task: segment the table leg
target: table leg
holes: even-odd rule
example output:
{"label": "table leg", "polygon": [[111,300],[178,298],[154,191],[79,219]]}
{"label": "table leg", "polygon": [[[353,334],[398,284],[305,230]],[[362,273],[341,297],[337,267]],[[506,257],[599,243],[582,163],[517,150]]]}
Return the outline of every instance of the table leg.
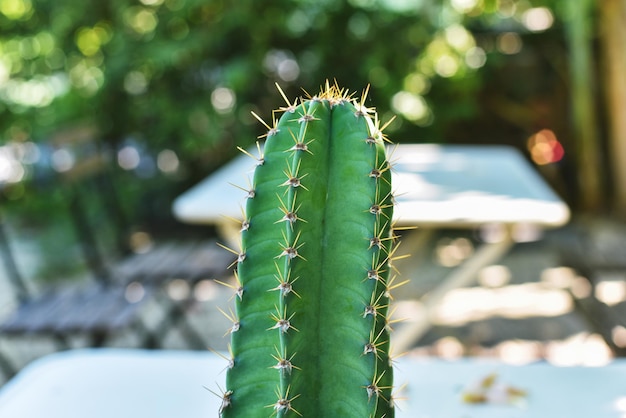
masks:
{"label": "table leg", "polygon": [[473,255],[444,279],[442,283],[423,297],[423,312],[421,316],[412,320],[392,334],[392,345],[396,353],[403,353],[410,349],[428,330],[432,325],[436,310],[448,292],[455,289],[471,285],[480,270],[502,258],[515,243],[508,229],[503,238],[497,242],[483,244]]}
{"label": "table leg", "polygon": [[241,244],[241,224],[236,222],[236,220],[228,218],[223,218],[220,222],[216,224],[217,230],[220,242],[232,249],[239,249]]}

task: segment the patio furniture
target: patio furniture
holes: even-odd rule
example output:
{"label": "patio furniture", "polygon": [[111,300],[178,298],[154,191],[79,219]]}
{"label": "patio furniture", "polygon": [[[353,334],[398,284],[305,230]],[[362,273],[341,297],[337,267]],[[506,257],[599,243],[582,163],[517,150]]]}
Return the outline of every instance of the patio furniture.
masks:
{"label": "patio furniture", "polygon": [[[130,327],[136,327],[142,338],[141,347],[159,347],[159,339],[172,327],[179,328],[190,348],[206,349],[206,342],[186,319],[186,310],[192,299],[174,300],[165,297],[164,287],[174,280],[182,281],[192,286],[202,280],[211,280],[227,273],[228,255],[211,240],[157,242],[147,251],[135,254],[130,249],[128,243],[130,233],[113,184],[109,157],[96,140],[96,133],[89,126],[74,128],[59,134],[51,139],[52,147],[71,156],[66,165],[57,165],[59,186],[65,197],[69,214],[86,263],[94,280],[78,285],[58,286],[40,295],[31,295],[14,267],[16,262],[8,262],[12,284],[19,304],[0,327],[2,333],[8,335],[26,335],[43,334],[52,336],[62,348],[67,348],[67,335],[90,335],[92,347],[104,345],[108,336]],[[152,330],[143,324],[139,306],[151,297],[163,302],[164,319],[158,323],[157,329]],[[9,243],[5,241],[4,250],[6,261],[12,258]]]}
{"label": "patio furniture", "polygon": [[[0,416],[4,418],[144,418],[169,418],[173,417],[200,418],[217,416],[221,403],[221,391],[225,390],[225,359],[214,353],[182,351],[99,349],[82,349],[49,355],[30,364],[0,390]],[[626,360],[616,360],[602,367],[559,367],[541,362],[518,366],[481,358],[450,360],[406,356],[398,359],[394,380],[398,390],[397,418],[434,417],[527,418],[535,417],[608,418],[623,416],[626,407]],[[469,399],[479,388],[480,383],[495,377],[493,390],[484,402],[469,403]],[[507,388],[521,392],[512,402],[506,402]],[[273,412],[268,407],[267,416]]]}
{"label": "patio furniture", "polygon": [[[60,349],[70,348],[68,337],[72,335],[87,335],[90,339],[89,345],[101,346],[108,335],[125,328],[136,326],[139,332],[147,332],[137,317],[138,309],[146,298],[143,289],[134,289],[134,294],[123,287],[117,286],[112,287],[103,282],[95,282],[86,287],[75,284],[52,288],[37,295],[30,291],[17,267],[12,249],[7,236],[3,218],[0,222],[0,254],[8,277],[16,298],[16,307],[0,325],[0,335],[9,336],[31,336],[36,335],[50,337]],[[17,367],[4,357],[0,363],[5,374],[11,376],[17,371]]]}
{"label": "patio furniture", "polygon": [[[175,326],[182,332],[189,347],[196,349],[206,349],[206,343],[203,338],[187,320],[188,309],[194,304],[193,289],[201,280],[212,280],[231,273],[226,269],[230,262],[227,252],[221,248],[210,238],[191,238],[155,240],[146,249],[134,250],[129,244],[132,234],[129,223],[118,199],[116,182],[111,159],[97,141],[95,132],[77,130],[69,134],[65,133],[52,140],[59,147],[71,146],[75,154],[84,155],[79,164],[60,174],[62,180],[71,191],[69,200],[71,216],[90,267],[94,274],[121,286],[150,289],[165,309],[164,319],[152,333],[152,337],[144,343],[151,346],[158,346],[157,339]],[[106,254],[101,250],[102,242],[93,238],[103,234],[100,222],[112,226],[114,246]],[[187,287],[181,297],[170,298],[167,289],[171,284]],[[101,207],[101,219],[89,218],[88,214],[95,201]]]}
{"label": "patio furniture", "polygon": [[[505,146],[414,144],[403,144],[391,149],[392,174],[397,204],[393,215],[397,226],[415,226],[418,230],[402,233],[401,253],[418,253],[430,230],[452,228],[491,228],[498,236],[487,241],[433,290],[423,297],[424,314],[418,318],[412,318],[393,334],[395,351],[401,352],[411,347],[429,329],[436,308],[444,296],[452,289],[471,285],[476,275],[482,268],[498,261],[517,240],[523,240],[520,232],[562,226],[569,220],[569,209],[516,149]],[[250,176],[256,162],[243,154],[215,172],[176,199],[172,211],[182,222],[217,225],[224,240],[236,246],[239,227],[232,219],[241,217],[247,189],[252,183]],[[412,274],[418,270],[410,261],[396,263],[405,278],[413,279]],[[247,151],[254,155],[259,154],[255,147]]]}
{"label": "patio furniture", "polygon": [[[69,337],[75,335],[88,336],[90,346],[101,346],[111,334],[130,327],[137,327],[137,331],[144,334],[148,345],[155,344],[155,338],[140,321],[138,308],[148,299],[151,289],[138,283],[129,285],[114,281],[104,266],[97,236],[90,227],[86,210],[80,191],[83,181],[90,181],[103,169],[105,160],[93,142],[93,131],[88,127],[80,127],[62,133],[52,138],[51,143],[55,148],[64,150],[71,157],[65,159],[65,165],[56,167],[63,184],[69,218],[73,223],[86,264],[92,271],[92,279],[83,284],[63,281],[39,293],[31,292],[19,272],[9,240],[3,224],[0,239],[3,259],[17,302],[15,308],[0,325],[0,332],[6,336],[47,336],[52,338],[61,350],[69,348]],[[106,190],[100,189],[99,195],[105,194]]]}

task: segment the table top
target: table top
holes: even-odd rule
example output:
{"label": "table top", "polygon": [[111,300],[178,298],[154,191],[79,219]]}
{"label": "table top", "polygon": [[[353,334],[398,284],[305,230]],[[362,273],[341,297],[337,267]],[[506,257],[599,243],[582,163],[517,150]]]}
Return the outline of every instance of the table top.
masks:
{"label": "table top", "polygon": [[[413,144],[403,144],[394,149],[389,158],[393,165],[392,178],[394,193],[397,202],[394,217],[398,225],[459,227],[472,227],[490,223],[517,224],[522,223],[545,227],[558,227],[569,221],[570,212],[566,204],[559,198],[518,150],[508,146]],[[192,223],[217,224],[231,218],[241,218],[246,192],[232,185],[237,185],[245,189],[250,187],[255,161],[242,154],[178,197],[173,204],[174,215],[183,222]]]}
{"label": "table top", "polygon": [[[214,353],[183,351],[104,349],[81,349],[50,355],[33,362],[0,390],[0,417],[7,418],[168,418],[174,417],[203,418],[217,415],[221,400],[205,388],[218,392],[224,387],[226,361]],[[398,405],[397,418],[479,417],[484,418],[552,417],[585,418],[623,417],[626,412],[626,360],[617,360],[604,367],[557,367],[541,362],[519,367],[485,359],[463,359],[454,361],[406,356],[397,360],[395,383],[399,386],[406,384]],[[469,404],[462,401],[463,392],[492,373],[496,373],[498,382],[527,392],[526,396],[514,404]]]}

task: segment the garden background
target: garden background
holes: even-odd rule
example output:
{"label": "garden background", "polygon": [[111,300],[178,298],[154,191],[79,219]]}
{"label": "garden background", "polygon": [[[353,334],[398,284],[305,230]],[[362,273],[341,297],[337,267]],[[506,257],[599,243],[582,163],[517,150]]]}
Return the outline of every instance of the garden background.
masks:
{"label": "garden background", "polygon": [[248,147],[267,129],[250,114],[254,112],[271,123],[271,110],[285,103],[275,86],[277,82],[289,97],[316,92],[328,78],[358,94],[370,84],[369,96],[385,122],[396,116],[385,132],[395,142],[510,144],[521,150],[578,215],[622,216],[626,211],[626,59],[626,5],[620,0],[351,0],[279,0],[268,2],[249,0],[114,0],[105,2],[62,0],[0,0],[0,180],[3,208],[21,236],[38,242],[45,260],[36,275],[52,280],[76,269],[76,256],[57,175],[81,157],[55,148],[54,138],[66,129],[85,124],[97,130],[98,146],[116,163],[117,192],[130,222],[137,229],[166,235],[184,228],[171,215],[171,200],[234,156],[237,146]]}

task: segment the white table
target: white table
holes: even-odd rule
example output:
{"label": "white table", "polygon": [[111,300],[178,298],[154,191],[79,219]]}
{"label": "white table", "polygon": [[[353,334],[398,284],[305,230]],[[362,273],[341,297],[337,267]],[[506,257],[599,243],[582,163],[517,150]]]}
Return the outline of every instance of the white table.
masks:
{"label": "white table", "polygon": [[[458,227],[478,226],[487,223],[522,224],[534,224],[544,227],[562,226],[569,218],[569,209],[517,150],[508,146],[410,144],[398,146],[390,156],[394,167],[392,175],[397,204],[394,217],[399,225]],[[242,154],[212,174],[173,201],[173,213],[178,219],[186,223],[213,224],[228,228],[229,217],[240,218],[246,192],[233,186],[249,187],[255,165],[254,160]],[[258,151],[254,148],[249,152],[257,156]]]}
{"label": "white table", "polygon": [[[86,349],[53,354],[33,362],[0,390],[0,418],[203,418],[216,416],[221,400],[204,388],[218,392],[224,385],[225,360],[212,353],[203,352],[102,349]],[[480,359],[449,361],[426,358],[403,358],[398,360],[395,384],[407,386],[398,405],[397,418],[516,418],[520,417],[619,418],[626,414],[626,361],[620,360],[599,368],[574,367],[562,368],[540,363],[523,366],[516,366]],[[463,390],[494,371],[502,383],[526,390],[528,395],[519,405],[491,404],[471,405],[461,401]]]}
{"label": "white table", "polygon": [[[520,230],[551,228],[564,225],[570,218],[569,209],[516,149],[506,146],[411,144],[398,146],[390,157],[393,166],[392,179],[397,203],[393,217],[398,226],[417,226],[422,231],[438,228],[469,228],[496,226],[499,233],[497,238],[487,242],[444,280],[440,286],[424,297],[424,316],[394,334],[394,345],[399,353],[412,345],[429,327],[435,308],[449,290],[469,285],[482,268],[499,260],[513,245]],[[225,240],[233,242],[239,227],[231,218],[240,219],[246,193],[232,184],[238,185],[245,189],[250,187],[255,161],[247,156],[241,155],[177,198],[173,205],[173,214],[183,222],[217,225]],[[403,239],[402,252],[418,251],[424,234],[408,234]]]}

